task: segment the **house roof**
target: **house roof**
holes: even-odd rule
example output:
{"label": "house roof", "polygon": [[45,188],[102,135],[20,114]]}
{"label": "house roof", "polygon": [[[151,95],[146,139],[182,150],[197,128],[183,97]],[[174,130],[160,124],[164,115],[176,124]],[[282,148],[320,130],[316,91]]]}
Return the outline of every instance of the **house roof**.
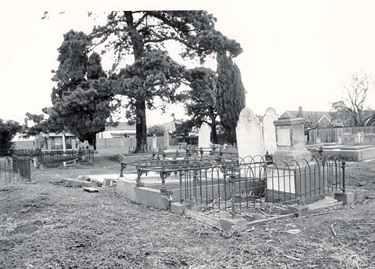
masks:
{"label": "house roof", "polygon": [[135,123],[134,125],[129,125],[128,122],[119,122],[117,126],[115,127],[111,126],[107,126],[105,130],[108,131],[135,131],[136,129]]}
{"label": "house roof", "polygon": [[[50,137],[61,137],[62,135],[62,133],[49,132],[48,135]],[[75,135],[71,133],[67,132],[65,133],[65,137],[74,137]]]}
{"label": "house roof", "polygon": [[[320,111],[303,111],[303,117],[307,120],[311,121],[312,123],[316,123],[325,115],[326,119],[327,118],[330,122],[331,120],[329,113],[330,112]],[[299,111],[291,110],[286,111],[289,112],[293,117],[297,117]]]}
{"label": "house roof", "polygon": [[325,119],[330,123],[331,123],[331,121],[325,114],[323,115],[322,116],[318,121],[318,123],[319,123]]}

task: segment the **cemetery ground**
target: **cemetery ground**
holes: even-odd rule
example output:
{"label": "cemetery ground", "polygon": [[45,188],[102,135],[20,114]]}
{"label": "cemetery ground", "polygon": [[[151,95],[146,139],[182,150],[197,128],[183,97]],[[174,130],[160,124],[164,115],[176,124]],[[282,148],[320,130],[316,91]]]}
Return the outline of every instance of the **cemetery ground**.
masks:
{"label": "cemetery ground", "polygon": [[249,226],[247,231],[230,233],[210,227],[191,219],[173,214],[168,211],[159,210],[132,203],[114,193],[114,187],[102,187],[98,193],[85,192],[80,188],[67,187],[50,183],[65,177],[75,178],[80,175],[118,173],[120,167],[112,150],[95,156],[94,165],[39,170],[33,169],[33,184],[18,183],[0,186],[0,268],[238,268],[375,268],[375,161],[347,164],[346,175],[348,190],[355,192],[356,197],[355,204],[328,209],[299,218],[279,220],[253,227]]}

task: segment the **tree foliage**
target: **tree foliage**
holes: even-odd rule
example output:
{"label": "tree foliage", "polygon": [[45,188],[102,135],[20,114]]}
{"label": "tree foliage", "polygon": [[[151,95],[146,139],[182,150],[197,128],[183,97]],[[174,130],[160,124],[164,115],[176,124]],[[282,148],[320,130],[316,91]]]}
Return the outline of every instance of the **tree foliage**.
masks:
{"label": "tree foliage", "polygon": [[163,136],[165,132],[165,128],[164,126],[160,124],[155,124],[157,125],[152,125],[152,126],[148,128],[148,134],[149,136],[153,136],[155,134],[157,136]]}
{"label": "tree foliage", "polygon": [[185,92],[185,107],[187,114],[191,117],[189,125],[200,127],[203,122],[206,122],[211,128],[211,139],[213,143],[217,144],[218,142],[216,127],[219,123],[218,118],[216,102],[217,96],[217,77],[215,72],[209,68],[199,67],[188,70],[186,77],[191,89]]}
{"label": "tree foliage", "polygon": [[236,142],[236,133],[235,131],[241,110],[246,106],[245,93],[244,87],[242,83],[240,71],[237,65],[233,63],[232,59],[224,53],[219,54],[217,59],[218,65],[218,81],[217,86],[218,90],[217,97],[217,111],[220,117],[225,136],[227,141],[232,144]]}
{"label": "tree foliage", "polygon": [[106,75],[102,68],[100,55],[94,52],[88,57],[91,41],[90,37],[81,32],[76,32],[72,30],[64,35],[64,40],[62,44],[59,48],[59,67],[54,73],[53,81],[57,83],[56,87],[52,91],[51,97],[53,106],[48,110],[49,116],[48,122],[54,124],[56,131],[60,131],[67,130],[73,133],[81,141],[87,140],[89,144],[95,147],[96,135],[97,133],[105,130],[105,126],[111,123],[111,112],[117,108],[113,92],[108,83]]}
{"label": "tree foliage", "polygon": [[351,81],[344,86],[348,96],[344,99],[349,103],[348,110],[352,112],[355,126],[363,126],[362,112],[363,112],[368,90],[370,85],[369,78],[367,74],[354,74]]}
{"label": "tree foliage", "polygon": [[0,120],[0,156],[4,156],[8,155],[13,148],[14,147],[14,143],[12,141],[13,137],[20,131],[22,127],[21,126],[18,122],[12,121],[11,120],[7,121],[6,122],[1,119]]}
{"label": "tree foliage", "polygon": [[96,42],[96,45],[105,44],[106,49],[115,53],[117,59],[113,66],[113,72],[127,55],[133,55],[134,63],[129,65],[113,76],[117,82],[116,93],[125,95],[129,97],[128,110],[128,116],[132,116],[136,124],[137,152],[147,151],[147,142],[146,107],[153,108],[155,100],[161,98],[162,103],[175,102],[175,93],[181,82],[184,68],[172,60],[168,55],[165,45],[171,41],[177,42],[183,47],[181,56],[191,58],[199,58],[202,63],[207,56],[215,52],[228,51],[233,57],[242,52],[240,45],[236,42],[227,38],[214,28],[215,18],[210,14],[204,11],[119,11],[110,13],[106,25],[94,28],[92,35]]}
{"label": "tree foliage", "polygon": [[189,119],[190,120],[180,121],[176,121],[175,124],[176,131],[175,129],[174,135],[178,136],[179,137],[184,137],[189,136],[189,134],[196,125],[196,124],[193,120]]}
{"label": "tree foliage", "polygon": [[338,101],[332,103],[330,114],[333,119],[339,119],[343,120],[345,126],[363,126],[364,124],[363,114],[365,109],[364,107],[367,96],[368,91],[371,83],[368,75],[364,73],[355,73],[352,77],[350,82],[345,84],[344,87],[346,91],[346,95],[343,100]]}
{"label": "tree foliage", "polygon": [[329,113],[332,120],[337,121],[341,121],[344,127],[345,126],[355,126],[355,123],[352,111],[347,106],[344,101],[340,100],[342,101],[338,101],[331,103],[331,109]]}

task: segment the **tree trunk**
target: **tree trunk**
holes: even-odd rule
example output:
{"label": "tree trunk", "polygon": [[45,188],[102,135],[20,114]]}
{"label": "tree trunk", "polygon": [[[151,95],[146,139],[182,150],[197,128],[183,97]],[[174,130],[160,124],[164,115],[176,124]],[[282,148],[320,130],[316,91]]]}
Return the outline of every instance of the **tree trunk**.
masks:
{"label": "tree trunk", "polygon": [[96,149],[96,134],[90,134],[87,138],[86,140],[88,141],[89,145],[93,147],[95,151]]}
{"label": "tree trunk", "polygon": [[211,140],[213,144],[219,144],[218,142],[218,138],[216,128],[216,124],[213,124],[211,128]]}
{"label": "tree trunk", "polygon": [[217,126],[216,121],[216,116],[213,110],[212,110],[210,114],[211,122],[211,142],[214,144],[219,144],[218,141],[218,139],[216,127]]}
{"label": "tree trunk", "polygon": [[97,148],[96,141],[97,143],[96,135],[95,135],[93,144],[94,150],[95,152]]}
{"label": "tree trunk", "polygon": [[[146,111],[145,98],[138,96],[136,98],[136,102],[135,106],[136,110],[136,138],[137,142],[136,146],[135,153],[142,152],[147,152],[147,134],[146,115]],[[125,11],[124,13],[127,25],[129,30],[129,34],[133,44],[134,57],[135,61],[141,59],[143,55],[144,51],[144,45],[142,37],[135,27],[133,17],[132,11]]]}
{"label": "tree trunk", "polygon": [[146,108],[145,101],[143,100],[141,101],[137,101],[136,104],[136,140],[137,142],[135,151],[136,153],[143,152],[141,153],[147,152],[147,135],[146,114]]}
{"label": "tree trunk", "polygon": [[362,118],[362,114],[360,113],[363,112],[359,109],[358,108],[357,117],[357,126],[363,126]]}

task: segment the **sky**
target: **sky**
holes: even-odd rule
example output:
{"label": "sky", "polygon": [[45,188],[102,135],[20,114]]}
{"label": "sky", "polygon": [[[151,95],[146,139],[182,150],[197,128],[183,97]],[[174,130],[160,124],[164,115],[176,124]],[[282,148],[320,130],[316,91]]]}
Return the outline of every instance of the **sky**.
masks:
{"label": "sky", "polygon": [[[58,49],[63,39],[63,34],[72,29],[89,33],[95,25],[103,24],[105,20],[104,13],[112,10],[167,9],[181,10],[198,9],[206,10],[217,18],[216,28],[229,38],[234,39],[241,44],[244,52],[234,59],[241,71],[242,81],[246,90],[246,104],[255,114],[264,115],[267,108],[273,107],[280,116],[286,110],[297,110],[300,105],[304,111],[330,111],[331,103],[345,98],[344,84],[351,80],[351,76],[357,72],[364,72],[371,76],[375,75],[375,1],[283,1],[242,1],[238,0],[224,1],[180,1],[176,4],[171,1],[123,1],[119,2],[103,1],[10,1],[0,0],[0,118],[4,120],[15,120],[22,123],[26,112],[40,114],[42,108],[51,105],[50,96],[53,86],[51,70],[58,68]],[[148,112],[148,125],[170,121],[170,113],[175,113],[177,118],[185,117],[182,105],[170,107],[163,116],[159,111]],[[366,106],[375,109],[375,94],[373,84],[368,93]],[[87,17],[87,11],[93,11],[100,16],[95,20]],[[49,18],[42,20],[44,11],[49,11]],[[103,68],[111,68],[109,64]]]}

